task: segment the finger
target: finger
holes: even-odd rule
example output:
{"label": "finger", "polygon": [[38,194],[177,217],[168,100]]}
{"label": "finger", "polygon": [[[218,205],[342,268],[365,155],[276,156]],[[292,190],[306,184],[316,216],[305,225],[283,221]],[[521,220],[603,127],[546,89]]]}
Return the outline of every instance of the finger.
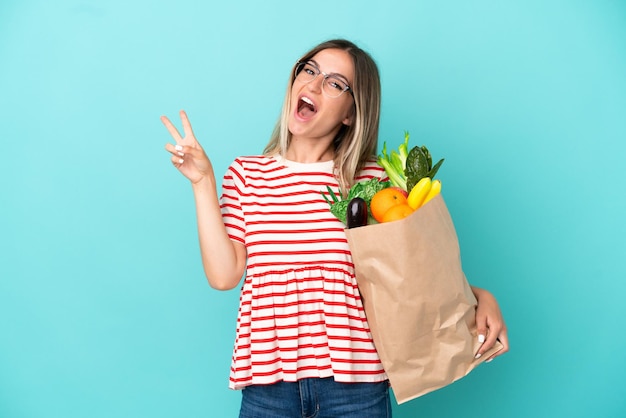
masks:
{"label": "finger", "polygon": [[491,349],[495,344],[498,338],[499,333],[501,329],[491,328],[490,328],[484,343],[483,343],[478,351],[478,354],[482,355],[483,354]]}
{"label": "finger", "polygon": [[183,163],[184,165],[184,160],[182,157],[175,155],[174,154],[171,158],[171,161],[173,165],[177,168],[179,168]]}
{"label": "finger", "polygon": [[491,361],[496,357],[504,354],[509,351],[509,342],[507,332],[505,328],[500,334],[498,340],[502,345],[502,349],[501,349],[496,352],[486,360],[486,362],[490,362]]}
{"label": "finger", "polygon": [[[479,327],[479,331],[478,339],[481,344],[475,356],[476,359],[480,358],[484,353],[492,349],[496,343],[500,334],[504,328],[503,324],[499,322],[493,323],[488,323],[488,319],[484,322],[487,322],[485,329],[482,323]],[[479,318],[477,316],[477,323]]]}
{"label": "finger", "polygon": [[477,335],[478,342],[481,344],[475,356],[476,358],[480,358],[486,349],[484,348],[488,333],[487,320],[486,316],[477,313],[476,317]]}
{"label": "finger", "polygon": [[183,129],[185,134],[185,138],[195,138],[190,122],[186,113],[183,109],[180,112],[180,116],[182,121]]}
{"label": "finger", "polygon": [[185,147],[179,144],[174,145],[170,143],[165,144],[165,149],[172,154],[177,156],[184,157],[185,155]]}
{"label": "finger", "polygon": [[161,118],[160,118],[162,122],[165,126],[174,140],[178,143],[182,141],[182,138],[180,134],[177,129],[166,116],[161,116]]}

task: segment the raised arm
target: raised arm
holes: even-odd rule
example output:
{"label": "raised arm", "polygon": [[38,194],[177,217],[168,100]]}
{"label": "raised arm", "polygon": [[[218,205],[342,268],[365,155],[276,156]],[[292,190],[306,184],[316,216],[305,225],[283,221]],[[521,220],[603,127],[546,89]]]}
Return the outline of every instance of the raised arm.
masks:
{"label": "raised arm", "polygon": [[167,117],[162,116],[161,120],[168,130],[176,144],[167,143],[165,149],[172,154],[171,163],[191,182],[195,200],[198,232],[202,261],[206,277],[210,285],[214,288],[222,290],[232,289],[237,286],[244,272],[247,256],[245,246],[229,239],[221,214],[216,182],[211,162],[202,147],[196,139],[185,111],[181,111],[180,115],[184,132],[183,138],[176,128]]}

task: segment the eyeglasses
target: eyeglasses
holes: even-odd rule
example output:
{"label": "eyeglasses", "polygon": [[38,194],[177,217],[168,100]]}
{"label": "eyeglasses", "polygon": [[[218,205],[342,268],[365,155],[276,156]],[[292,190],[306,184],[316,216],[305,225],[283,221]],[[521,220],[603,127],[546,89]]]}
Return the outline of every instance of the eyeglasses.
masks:
{"label": "eyeglasses", "polygon": [[352,93],[351,87],[337,75],[323,73],[311,60],[306,62],[297,62],[295,69],[295,79],[303,83],[309,83],[316,79],[321,74],[323,75],[322,90],[325,95],[332,98],[338,97],[346,91]]}

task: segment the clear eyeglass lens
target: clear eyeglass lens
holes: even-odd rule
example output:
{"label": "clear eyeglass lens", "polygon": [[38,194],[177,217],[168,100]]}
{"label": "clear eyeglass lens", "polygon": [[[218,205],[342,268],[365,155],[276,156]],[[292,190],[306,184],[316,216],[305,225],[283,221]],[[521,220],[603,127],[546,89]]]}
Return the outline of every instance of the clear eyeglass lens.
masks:
{"label": "clear eyeglass lens", "polygon": [[324,80],[323,86],[325,93],[331,97],[336,97],[340,95],[349,88],[343,81],[338,78],[331,76],[326,76]]}

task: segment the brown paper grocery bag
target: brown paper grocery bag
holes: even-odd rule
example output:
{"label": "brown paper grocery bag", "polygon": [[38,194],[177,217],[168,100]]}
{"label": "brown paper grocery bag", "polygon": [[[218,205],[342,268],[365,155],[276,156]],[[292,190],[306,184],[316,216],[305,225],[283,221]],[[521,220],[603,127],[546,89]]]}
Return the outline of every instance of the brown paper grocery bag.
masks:
{"label": "brown paper grocery bag", "polygon": [[357,279],[374,342],[399,404],[440,388],[465,376],[481,362],[503,347],[499,343],[479,359],[473,358],[479,347],[475,318],[476,301],[461,266],[460,251],[455,228],[442,196],[439,195],[403,220],[345,230],[354,261]]}

